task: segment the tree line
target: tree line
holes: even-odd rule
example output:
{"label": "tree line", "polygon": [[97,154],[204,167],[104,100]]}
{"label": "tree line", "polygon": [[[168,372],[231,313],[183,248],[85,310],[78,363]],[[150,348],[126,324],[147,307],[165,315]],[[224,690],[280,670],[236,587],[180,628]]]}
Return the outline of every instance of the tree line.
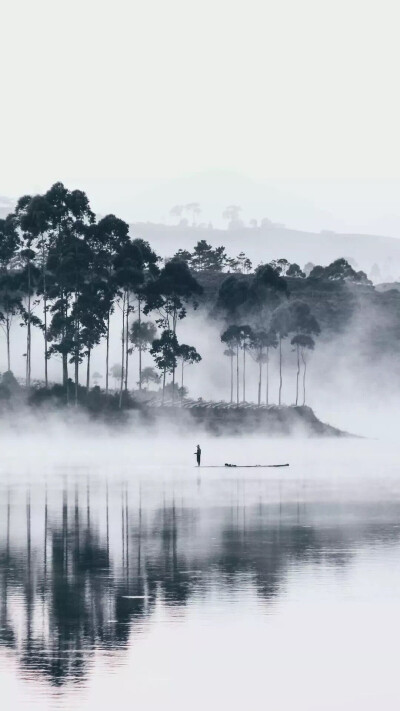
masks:
{"label": "tree line", "polygon": [[[290,345],[296,353],[296,382],[295,401],[296,407],[300,401],[300,380],[302,367],[302,405],[306,405],[306,376],[307,368],[306,351],[314,349],[316,336],[320,333],[320,325],[307,304],[299,300],[290,300],[287,281],[272,264],[258,267],[253,280],[249,283],[232,276],[224,281],[219,291],[217,305],[218,313],[223,315],[229,324],[220,337],[222,342],[227,347],[223,354],[230,358],[230,400],[240,403],[240,366],[242,371],[242,401],[246,403],[246,355],[249,354],[258,366],[258,406],[263,402],[262,382],[265,367],[265,405],[270,405],[270,375],[269,368],[271,351],[278,349],[279,375],[278,405],[282,405],[283,367],[283,342],[290,338]],[[243,353],[241,367],[239,352]]]}
{"label": "tree line", "polygon": [[[31,387],[32,328],[39,328],[43,335],[43,363],[44,385],[48,387],[48,360],[53,356],[60,358],[63,385],[69,398],[71,380],[74,386],[74,399],[78,401],[80,365],[86,361],[86,390],[90,385],[90,364],[92,351],[101,341],[105,341],[105,392],[109,392],[110,317],[117,310],[121,324],[120,391],[120,406],[128,385],[129,355],[136,349],[139,353],[139,390],[142,386],[142,352],[149,348],[165,381],[166,373],[171,373],[174,385],[178,362],[197,362],[201,358],[194,348],[177,340],[177,324],[186,315],[187,305],[197,308],[197,299],[203,290],[184,261],[172,260],[161,266],[161,260],[144,240],[130,237],[128,224],[111,214],[97,221],[85,193],[79,190],[69,190],[61,183],[56,183],[43,195],[23,196],[18,200],[15,211],[0,221],[0,322],[5,334],[8,372],[12,370],[11,343],[11,328],[14,320],[19,317],[26,333],[26,388]],[[151,313],[155,315],[155,323],[144,318]]]}
{"label": "tree line", "polygon": [[[201,239],[192,251],[180,250],[169,260],[163,261],[145,240],[130,236],[128,224],[113,214],[97,219],[84,192],[70,189],[57,182],[44,194],[20,197],[12,213],[0,221],[0,323],[5,335],[7,370],[12,371],[12,325],[18,318],[25,331],[25,384],[31,388],[32,330],[39,329],[43,337],[43,377],[45,389],[49,387],[48,362],[53,356],[60,360],[62,385],[68,398],[78,403],[80,372],[83,365],[86,371],[86,392],[90,388],[92,352],[95,347],[104,342],[105,394],[109,393],[109,375],[118,380],[119,407],[127,394],[130,354],[138,352],[139,388],[161,379],[163,398],[169,390],[174,398],[178,390],[177,371],[179,366],[182,394],[184,365],[200,362],[201,356],[193,346],[179,342],[179,322],[186,317],[189,308],[196,309],[202,298],[201,274],[205,272],[228,272],[221,282],[212,313],[226,324],[220,337],[230,361],[230,401],[246,401],[246,357],[250,357],[258,364],[258,404],[270,402],[270,353],[277,349],[279,357],[279,389],[278,404],[282,403],[283,361],[283,343],[288,342],[297,355],[295,404],[306,401],[306,352],[313,350],[320,327],[306,303],[289,299],[288,278],[305,279],[307,274],[299,266],[282,259],[257,266],[250,279],[243,278],[254,268],[243,251],[235,259],[228,256],[223,246],[214,248]],[[345,279],[360,283],[369,283],[364,273],[355,271],[343,258],[326,267],[310,265],[308,279]],[[110,367],[110,318],[117,314],[120,325],[120,362]],[[150,352],[159,374],[149,367],[143,368],[142,357],[145,350]],[[265,399],[262,391],[265,376]]]}

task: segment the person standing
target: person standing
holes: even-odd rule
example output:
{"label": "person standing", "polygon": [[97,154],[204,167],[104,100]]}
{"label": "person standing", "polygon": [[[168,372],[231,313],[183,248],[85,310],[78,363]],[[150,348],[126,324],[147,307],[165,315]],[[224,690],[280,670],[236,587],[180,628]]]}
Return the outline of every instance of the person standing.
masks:
{"label": "person standing", "polygon": [[197,465],[200,466],[201,462],[201,449],[199,444],[198,443],[195,454],[196,456]]}

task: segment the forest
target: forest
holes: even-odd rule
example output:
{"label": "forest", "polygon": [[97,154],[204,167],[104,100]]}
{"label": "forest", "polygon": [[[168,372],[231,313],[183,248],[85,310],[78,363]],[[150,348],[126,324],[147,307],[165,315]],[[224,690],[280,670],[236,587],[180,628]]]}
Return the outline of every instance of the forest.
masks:
{"label": "forest", "polygon": [[[379,297],[364,272],[355,270],[343,257],[326,266],[306,264],[303,268],[282,258],[254,266],[243,251],[235,257],[227,254],[225,246],[215,247],[200,239],[192,251],[180,249],[169,259],[155,253],[149,242],[130,234],[129,224],[112,214],[97,218],[84,191],[67,189],[62,183],[56,183],[44,194],[20,197],[12,213],[0,221],[0,317],[7,368],[2,375],[0,394],[4,401],[21,392],[31,402],[43,402],[54,396],[66,404],[99,406],[99,402],[120,409],[152,400],[182,404],[187,393],[183,379],[185,366],[199,363],[202,357],[195,347],[179,340],[179,324],[184,318],[193,319],[195,310],[202,309],[209,319],[220,326],[219,352],[229,364],[228,402],[236,407],[251,402],[258,406],[271,406],[270,367],[271,352],[276,352],[279,364],[277,405],[282,405],[282,361],[285,348],[295,353],[295,387],[293,405],[306,404],[307,361],[324,332],[327,338],[340,329],[349,317],[360,294],[365,298]],[[22,325],[26,345],[23,383],[14,378],[13,329]],[[37,328],[43,335],[43,379],[32,382],[32,334]],[[110,363],[110,319],[119,319],[119,363]],[[246,391],[246,370],[249,357],[258,365],[258,386],[256,396]],[[91,359],[94,349],[102,346],[104,353],[104,373],[91,373]],[[138,354],[137,389],[128,387],[132,352]],[[51,357],[60,362],[59,383],[49,382],[48,363]],[[155,365],[143,367],[143,355],[147,351]]]}

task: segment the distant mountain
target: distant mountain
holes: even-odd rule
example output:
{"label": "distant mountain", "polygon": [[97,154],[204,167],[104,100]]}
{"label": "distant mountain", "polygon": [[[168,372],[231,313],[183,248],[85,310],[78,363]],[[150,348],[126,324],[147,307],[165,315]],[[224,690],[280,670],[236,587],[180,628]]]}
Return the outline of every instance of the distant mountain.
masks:
{"label": "distant mountain", "polygon": [[400,291],[400,283],[398,282],[390,282],[388,283],[383,283],[375,285],[375,289],[379,292],[383,293],[394,290],[395,291]]}
{"label": "distant mountain", "polygon": [[[255,264],[283,256],[303,266],[306,262],[326,264],[340,257],[354,259],[357,267],[369,273],[374,264],[379,267],[372,276],[375,282],[389,282],[400,279],[400,239],[376,235],[345,232],[345,226],[328,212],[321,210],[314,204],[283,190],[261,185],[245,177],[222,171],[218,173],[195,175],[184,179],[171,181],[141,190],[136,186],[134,199],[129,185],[114,186],[112,196],[104,194],[93,186],[83,186],[90,196],[94,192],[93,206],[96,210],[101,204],[101,213],[112,212],[126,220],[129,213],[136,218],[131,221],[131,233],[148,240],[162,257],[171,257],[179,248],[191,250],[200,238],[215,246],[224,245],[231,257],[243,250]],[[173,225],[170,210],[176,204],[185,205],[198,199],[202,212],[195,218],[199,226]],[[233,230],[213,228],[209,221],[216,217],[214,224],[222,224],[222,211],[228,204],[236,204],[244,209],[239,215],[246,224]],[[0,196],[0,217],[5,217],[14,207],[14,201],[5,196]],[[289,223],[288,214],[292,225],[310,225],[310,228],[301,230],[277,224],[278,219]],[[311,226],[324,224],[332,228],[321,232]],[[188,210],[184,210],[182,216],[188,224],[192,219]],[[257,227],[248,227],[250,217],[257,221]],[[164,216],[161,223],[155,222],[155,213]],[[267,218],[270,223],[260,227],[261,217]]]}
{"label": "distant mountain", "polygon": [[204,239],[213,246],[224,245],[230,256],[235,256],[242,250],[256,264],[283,257],[302,266],[310,261],[316,264],[326,264],[340,257],[354,260],[358,269],[362,269],[369,273],[374,264],[379,265],[379,272],[375,280],[379,280],[379,276],[387,281],[400,277],[400,240],[391,237],[357,234],[346,234],[327,231],[319,233],[294,230],[277,226],[250,228],[245,227],[229,230],[210,229],[205,227],[173,226],[140,222],[131,225],[132,234],[148,240],[159,254],[165,257],[170,257],[179,249],[192,249],[199,239]]}
{"label": "distant mountain", "polygon": [[[198,201],[201,212],[196,222],[209,224],[210,220],[214,226],[221,228],[226,224],[222,215],[226,206],[234,204],[241,208],[240,216],[248,226],[251,219],[267,218],[275,222],[283,223],[293,228],[299,227],[315,231],[323,227],[339,231],[345,229],[346,225],[327,210],[321,209],[314,201],[298,195],[288,189],[258,182],[247,177],[230,171],[215,171],[195,174],[165,181],[140,189],[136,186],[122,185],[118,187],[121,216],[129,214],[129,221],[135,222],[144,220],[159,221],[171,224],[170,210],[177,204],[185,206]],[[191,219],[190,212],[184,212],[184,217]]]}

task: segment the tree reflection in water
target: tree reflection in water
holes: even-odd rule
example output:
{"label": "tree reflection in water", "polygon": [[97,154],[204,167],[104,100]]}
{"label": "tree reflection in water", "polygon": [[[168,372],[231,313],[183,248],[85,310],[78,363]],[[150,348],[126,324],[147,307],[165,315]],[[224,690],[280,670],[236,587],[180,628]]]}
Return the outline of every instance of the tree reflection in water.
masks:
{"label": "tree reflection in water", "polygon": [[[392,524],[399,519],[399,506],[395,503],[380,511],[364,503],[349,507],[292,501],[282,504],[262,500],[246,504],[241,498],[239,487],[230,483],[229,505],[197,505],[193,497],[185,503],[185,495],[164,497],[157,488],[150,493],[151,505],[143,506],[143,488],[107,483],[103,487],[88,480],[85,484],[64,485],[60,501],[57,492],[49,492],[46,486],[26,490],[3,488],[0,493],[3,526],[0,533],[0,644],[15,653],[23,673],[43,675],[54,686],[83,679],[96,649],[116,651],[127,648],[133,630],[144,630],[158,602],[181,609],[195,596],[206,595],[211,582],[231,592],[240,587],[245,576],[263,600],[268,601],[281,595],[290,566],[307,563],[345,566],[359,546],[398,541],[399,529]],[[161,499],[162,505],[153,505]]]}

